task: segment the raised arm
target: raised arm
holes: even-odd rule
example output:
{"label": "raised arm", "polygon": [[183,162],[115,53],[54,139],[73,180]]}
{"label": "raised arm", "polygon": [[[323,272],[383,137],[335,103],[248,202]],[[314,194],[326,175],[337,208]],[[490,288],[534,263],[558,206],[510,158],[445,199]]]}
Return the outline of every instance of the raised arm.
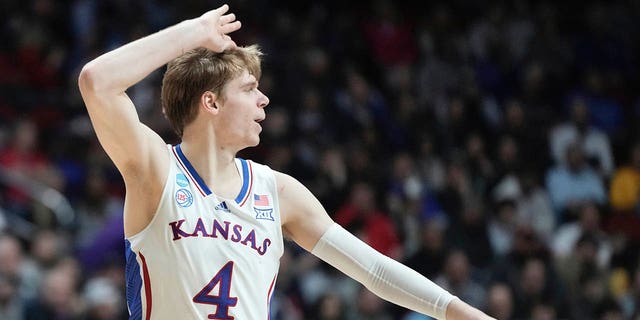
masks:
{"label": "raised arm", "polygon": [[453,296],[420,274],[396,261],[378,252],[333,222],[314,195],[300,183],[291,177],[277,172],[276,177],[284,233],[305,249],[359,282],[381,298],[402,306],[440,319],[459,320],[465,319],[484,320],[493,319]]}
{"label": "raised arm", "polygon": [[127,186],[127,194],[145,194],[145,201],[127,201],[125,212],[137,212],[135,216],[125,216],[125,233],[130,235],[139,231],[147,224],[156,208],[161,194],[169,161],[164,141],[154,132],[140,122],[133,103],[126,94],[126,90],[160,67],[189,50],[199,47],[204,47],[219,52],[236,45],[227,34],[240,28],[240,23],[233,14],[225,14],[229,7],[225,5],[197,18],[181,22],[176,25],[130,43],[100,56],[83,67],[79,77],[79,88],[100,143],[121,173]]}

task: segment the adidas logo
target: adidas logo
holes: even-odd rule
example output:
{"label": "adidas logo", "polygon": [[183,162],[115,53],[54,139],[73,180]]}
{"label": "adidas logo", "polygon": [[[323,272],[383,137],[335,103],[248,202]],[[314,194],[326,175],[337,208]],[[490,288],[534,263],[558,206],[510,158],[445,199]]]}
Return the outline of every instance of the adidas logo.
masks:
{"label": "adidas logo", "polygon": [[220,210],[226,212],[230,212],[230,211],[225,201],[223,201],[214,207],[215,210]]}

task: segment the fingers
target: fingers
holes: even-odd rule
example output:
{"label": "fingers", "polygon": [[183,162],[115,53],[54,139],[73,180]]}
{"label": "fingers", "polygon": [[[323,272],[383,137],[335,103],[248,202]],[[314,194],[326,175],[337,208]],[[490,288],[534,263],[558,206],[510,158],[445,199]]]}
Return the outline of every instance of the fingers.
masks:
{"label": "fingers", "polygon": [[221,16],[229,10],[229,6],[226,4],[225,4],[220,7],[214,10],[217,14]]}
{"label": "fingers", "polygon": [[241,22],[236,20],[236,15],[232,13],[224,14],[229,11],[229,6],[225,4],[217,9],[209,11],[201,16],[201,21],[202,21],[206,31],[210,33],[203,46],[208,48],[216,52],[221,52],[228,49],[232,49],[237,47],[236,43],[227,34],[235,31],[241,28]]}
{"label": "fingers", "polygon": [[237,16],[233,13],[222,15],[229,10],[229,6],[226,4],[215,10],[216,14],[220,14],[219,22],[220,26],[220,31],[224,34],[230,33],[239,29],[240,29],[241,25],[240,21],[235,21]]}
{"label": "fingers", "polygon": [[233,22],[236,18],[235,14],[231,13],[229,14],[227,14],[220,17],[220,24],[225,24]]}
{"label": "fingers", "polygon": [[224,34],[230,33],[239,29],[240,29],[241,25],[241,22],[239,21],[233,21],[235,22],[225,24],[220,27],[220,31]]}

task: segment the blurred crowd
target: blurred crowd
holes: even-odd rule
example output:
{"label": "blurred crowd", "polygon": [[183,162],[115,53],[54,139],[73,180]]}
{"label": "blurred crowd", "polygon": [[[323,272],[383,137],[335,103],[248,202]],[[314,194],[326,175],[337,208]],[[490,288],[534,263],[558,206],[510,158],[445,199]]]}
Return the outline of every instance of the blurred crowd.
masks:
{"label": "blurred crowd", "polygon": [[[232,35],[239,45],[258,43],[266,54],[259,86],[270,98],[261,145],[240,155],[293,175],[311,189],[336,221],[384,254],[401,261],[464,300],[499,319],[640,319],[640,136],[636,130],[640,122],[640,1],[484,1],[456,0],[431,2],[378,0],[365,3],[348,1],[284,2],[237,0],[229,3],[244,27]],[[195,17],[220,4],[193,0],[29,0],[0,2],[0,238],[0,319],[126,319],[122,217],[123,182],[98,143],[77,90],[77,74],[84,64],[101,53],[185,19]],[[273,320],[328,319],[429,319],[381,300],[356,283],[288,241],[271,306]],[[169,144],[179,142],[159,109],[161,69],[129,90],[142,121],[161,134]]]}

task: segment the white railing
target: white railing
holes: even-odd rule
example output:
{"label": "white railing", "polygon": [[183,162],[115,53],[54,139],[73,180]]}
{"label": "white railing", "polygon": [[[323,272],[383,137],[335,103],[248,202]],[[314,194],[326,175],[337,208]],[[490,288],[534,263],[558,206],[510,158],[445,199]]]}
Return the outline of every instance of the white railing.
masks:
{"label": "white railing", "polygon": [[41,204],[52,212],[57,221],[59,226],[66,228],[70,227],[73,223],[75,219],[75,211],[66,197],[61,192],[42,183],[25,176],[17,172],[9,170],[0,166],[0,184],[16,188],[21,190],[31,199]]}

